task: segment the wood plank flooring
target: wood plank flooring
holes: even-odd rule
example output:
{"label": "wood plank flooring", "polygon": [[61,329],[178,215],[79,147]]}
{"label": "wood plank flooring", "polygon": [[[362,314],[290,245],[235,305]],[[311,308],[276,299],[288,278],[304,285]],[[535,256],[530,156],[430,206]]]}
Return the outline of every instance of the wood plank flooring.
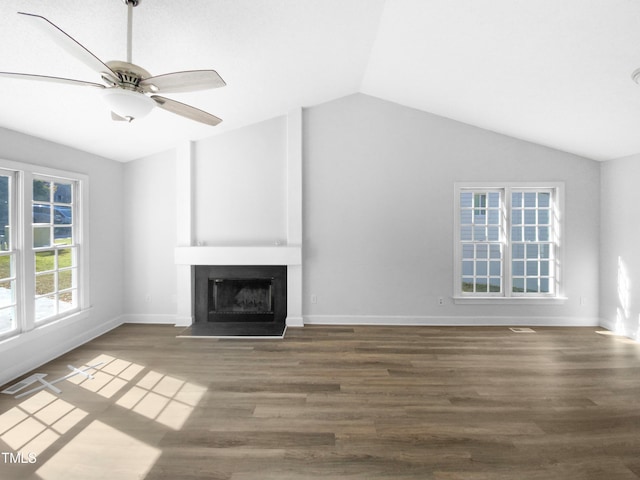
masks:
{"label": "wood plank flooring", "polygon": [[[45,391],[20,399],[0,394],[0,479],[129,480],[326,480],[330,479],[511,480],[623,480],[640,478],[640,345],[627,339],[598,333],[596,328],[536,328],[536,333],[515,333],[504,327],[309,327],[288,330],[284,340],[259,340],[176,338],[179,329],[164,326],[125,325],[36,370],[51,380],[68,373],[67,365],[83,366],[98,361],[104,362],[92,381],[77,376],[58,384],[63,391],[61,396]],[[24,463],[15,463],[18,451]]]}

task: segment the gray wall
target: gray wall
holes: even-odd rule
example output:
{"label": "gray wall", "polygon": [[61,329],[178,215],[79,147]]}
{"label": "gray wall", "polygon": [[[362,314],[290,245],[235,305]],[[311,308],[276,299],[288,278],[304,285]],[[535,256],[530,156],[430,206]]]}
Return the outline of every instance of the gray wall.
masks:
{"label": "gray wall", "polygon": [[76,321],[55,322],[44,328],[36,329],[0,343],[0,384],[57,356],[120,324],[123,311],[123,244],[122,240],[123,184],[123,164],[40,139],[0,128],[0,157],[4,159],[81,173],[89,176],[90,278],[90,294],[91,309],[87,318]]}
{"label": "gray wall", "polygon": [[125,299],[124,310],[127,315],[126,320],[136,317],[138,322],[156,323],[163,320],[172,323],[174,319],[176,306],[176,272],[173,257],[176,240],[176,204],[175,151],[167,151],[124,164],[125,187],[124,192],[124,245],[124,273]]}
{"label": "gray wall", "polygon": [[[599,163],[501,135],[364,95],[358,94],[304,110],[304,209],[304,322],[333,323],[491,323],[598,324],[599,194]],[[451,299],[453,287],[453,183],[462,181],[512,182],[543,181],[565,182],[564,253],[565,304],[549,306],[519,305],[454,305]],[[438,306],[437,298],[445,297],[445,306]],[[310,303],[311,294],[317,296],[317,304]]]}
{"label": "gray wall", "polygon": [[638,187],[640,176],[640,154],[631,157],[605,162],[601,166],[601,245],[601,274],[600,278],[601,298],[601,317],[604,325],[617,333],[640,340],[640,293],[637,286],[640,282],[640,251],[638,247],[640,236],[640,224],[637,211],[640,200],[640,191]]}
{"label": "gray wall", "polygon": [[[357,94],[304,110],[303,224],[303,312],[306,322],[349,323],[525,323],[563,325],[598,324],[600,163],[494,133],[364,95]],[[564,268],[566,302],[561,305],[455,305],[451,299],[453,287],[453,188],[456,181],[559,181],[565,183]],[[194,143],[194,236],[197,242],[216,244],[269,244],[286,235],[286,119],[281,117]],[[125,259],[126,312],[128,321],[174,322],[176,286],[172,249],[176,239],[176,151],[151,156],[126,164]],[[445,298],[445,306],[437,305],[438,296]],[[317,296],[317,304],[310,301],[312,294]]]}

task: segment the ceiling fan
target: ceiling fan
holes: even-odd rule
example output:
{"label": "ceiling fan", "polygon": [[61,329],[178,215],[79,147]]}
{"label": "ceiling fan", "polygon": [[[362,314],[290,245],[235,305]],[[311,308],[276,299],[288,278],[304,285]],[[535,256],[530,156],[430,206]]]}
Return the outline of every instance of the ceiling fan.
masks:
{"label": "ceiling fan", "polygon": [[155,94],[187,92],[222,87],[227,85],[215,70],[195,70],[175,72],[153,76],[143,68],[132,63],[132,23],[133,7],[137,6],[141,0],[122,0],[128,7],[127,30],[127,61],[109,61],[105,63],[61,29],[42,16],[21,12],[17,12],[46,34],[61,48],[99,74],[104,84],[66,78],[11,72],[0,72],[1,77],[43,81],[93,87],[101,89],[104,99],[110,107],[113,120],[130,122],[147,114],[156,106],[175,114],[212,126],[219,124],[223,120],[195,107]]}

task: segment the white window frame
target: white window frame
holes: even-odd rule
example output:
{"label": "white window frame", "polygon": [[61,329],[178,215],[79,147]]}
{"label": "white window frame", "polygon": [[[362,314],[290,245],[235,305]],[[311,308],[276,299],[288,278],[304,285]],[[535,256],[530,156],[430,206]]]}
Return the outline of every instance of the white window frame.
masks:
{"label": "white window frame", "polygon": [[[558,304],[566,301],[562,276],[563,258],[563,244],[562,240],[564,203],[564,182],[482,182],[461,182],[454,184],[454,272],[453,300],[457,304],[481,304],[490,303],[501,304],[505,303],[524,304]],[[512,250],[513,242],[511,238],[512,232],[511,217],[512,213],[511,198],[512,191],[526,191],[528,190],[540,192],[547,190],[552,193],[553,229],[555,272],[555,285],[552,293],[524,293],[512,291]],[[503,251],[502,258],[502,292],[463,292],[462,287],[462,262],[461,213],[460,196],[465,190],[474,191],[498,191],[501,195],[501,215],[500,242]]]}
{"label": "white window frame", "polygon": [[[90,308],[89,273],[89,246],[88,197],[89,177],[84,174],[7,160],[0,159],[0,169],[8,173],[13,173],[14,184],[12,194],[13,234],[15,258],[17,329],[0,335],[0,342],[16,338],[25,333],[59,322],[74,321],[85,317]],[[74,228],[74,241],[77,245],[77,307],[72,309],[36,322],[35,317],[35,251],[33,245],[32,203],[33,199],[33,179],[43,177],[76,182],[75,192],[76,198]]]}

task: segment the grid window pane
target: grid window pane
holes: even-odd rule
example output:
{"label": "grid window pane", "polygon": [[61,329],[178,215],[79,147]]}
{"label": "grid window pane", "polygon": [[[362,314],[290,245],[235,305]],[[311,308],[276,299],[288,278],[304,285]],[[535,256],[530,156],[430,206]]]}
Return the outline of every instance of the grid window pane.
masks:
{"label": "grid window pane", "polygon": [[514,261],[513,264],[512,268],[513,272],[513,275],[522,276],[524,275],[524,265],[525,265],[523,261]]}
{"label": "grid window pane", "polygon": [[542,208],[551,206],[551,194],[548,192],[540,192],[538,195],[538,206]]}
{"label": "grid window pane", "polygon": [[534,192],[525,192],[524,195],[524,207],[527,208],[531,208],[536,207],[537,202],[536,201],[537,194]]}
{"label": "grid window pane", "polygon": [[16,322],[15,307],[9,307],[0,309],[0,334],[10,332],[16,329],[17,325]]}
{"label": "grid window pane", "polygon": [[513,280],[513,284],[512,291],[515,293],[520,293],[524,292],[524,278],[514,278]]}
{"label": "grid window pane", "polygon": [[39,297],[35,299],[35,321],[41,321],[56,314],[57,302],[56,295],[48,295],[43,297]]}
{"label": "grid window pane", "polygon": [[67,270],[63,270],[59,272],[58,277],[58,290],[64,290],[72,288],[75,284],[74,280],[75,274],[75,269],[69,269]]}
{"label": "grid window pane", "polygon": [[33,201],[42,201],[47,202],[51,201],[51,182],[44,180],[34,180],[33,185]]}
{"label": "grid window pane", "polygon": [[54,271],[56,268],[56,254],[55,250],[47,250],[43,251],[39,251],[35,253],[36,258],[35,267],[35,271],[39,273],[42,272]]}
{"label": "grid window pane", "polygon": [[33,228],[33,244],[34,248],[47,247],[51,246],[52,242],[51,241],[51,227],[43,227],[39,226]]}
{"label": "grid window pane", "polygon": [[61,293],[59,298],[58,305],[59,313],[63,313],[73,309],[77,307],[77,289],[72,290]]}
{"label": "grid window pane", "polygon": [[474,274],[474,263],[470,261],[463,261],[462,264],[462,274],[465,276],[470,276]]}
{"label": "grid window pane", "polygon": [[538,211],[538,224],[545,225],[546,225],[550,223],[550,214],[549,210],[545,209],[542,209]]}
{"label": "grid window pane", "polygon": [[543,293],[550,293],[549,283],[549,279],[547,278],[540,278],[540,292]]}
{"label": "grid window pane", "polygon": [[4,308],[15,304],[15,281],[10,280],[6,281],[0,282],[0,308]]}
{"label": "grid window pane", "polygon": [[512,234],[511,236],[513,241],[521,241],[523,240],[522,231],[522,227],[512,227]]}
{"label": "grid window pane", "polygon": [[525,225],[535,225],[536,223],[536,211],[534,210],[525,210],[524,213],[524,221]]}
{"label": "grid window pane", "polygon": [[540,264],[540,275],[543,276],[548,277],[550,272],[549,263],[548,261],[541,261]]}
{"label": "grid window pane", "polygon": [[512,206],[515,207],[521,207],[522,205],[522,193],[520,192],[514,192],[512,196]]}
{"label": "grid window pane", "polygon": [[520,225],[522,224],[523,216],[522,210],[518,209],[514,210],[513,209],[511,220],[512,218],[512,224],[515,225]]}
{"label": "grid window pane", "polygon": [[461,207],[466,208],[472,207],[473,195],[471,192],[461,192],[460,197],[460,201]]}
{"label": "grid window pane", "polygon": [[476,275],[485,277],[488,273],[488,262],[484,261],[477,261],[476,264]]}
{"label": "grid window pane", "polygon": [[521,244],[515,244],[513,245],[512,254],[514,259],[520,259],[524,258],[525,249],[525,245]]}
{"label": "grid window pane", "polygon": [[51,178],[38,178],[33,180],[34,241],[35,273],[35,299],[36,321],[46,320],[77,307],[77,248],[74,237],[75,213],[77,207],[75,201],[75,182]]}
{"label": "grid window pane", "polygon": [[490,263],[490,272],[489,272],[492,277],[499,277],[501,274],[501,262],[493,261],[491,262]]}
{"label": "grid window pane", "polygon": [[55,273],[45,273],[47,274],[36,275],[36,295],[40,295],[49,294],[55,291],[55,281],[56,277]]}

